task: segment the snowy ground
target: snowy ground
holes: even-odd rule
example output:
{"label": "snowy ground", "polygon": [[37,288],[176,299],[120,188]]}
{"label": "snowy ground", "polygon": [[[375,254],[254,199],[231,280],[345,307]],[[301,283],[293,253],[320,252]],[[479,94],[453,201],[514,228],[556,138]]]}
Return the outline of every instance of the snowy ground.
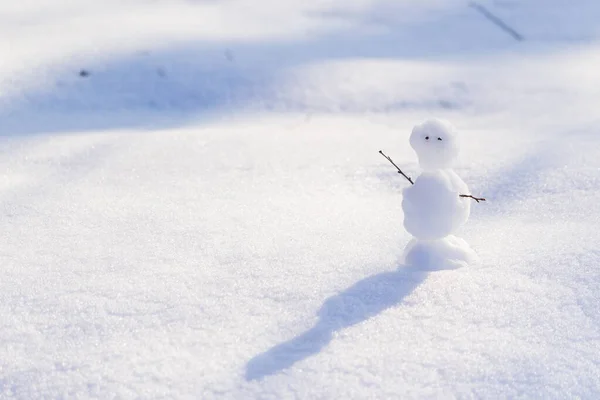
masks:
{"label": "snowy ground", "polygon": [[[488,0],[479,2],[525,37],[519,42],[463,1],[346,1],[22,0],[0,4],[0,244],[0,398],[270,398],[597,398],[600,394],[600,115],[600,5],[594,0]],[[376,151],[383,149],[414,177],[419,171],[408,142],[411,126],[430,116],[449,118],[463,133],[463,150],[457,172],[487,204],[474,204],[471,219],[459,234],[479,253],[482,263],[464,269],[427,273],[402,266],[398,260],[410,238],[402,227],[401,190],[406,184]]]}

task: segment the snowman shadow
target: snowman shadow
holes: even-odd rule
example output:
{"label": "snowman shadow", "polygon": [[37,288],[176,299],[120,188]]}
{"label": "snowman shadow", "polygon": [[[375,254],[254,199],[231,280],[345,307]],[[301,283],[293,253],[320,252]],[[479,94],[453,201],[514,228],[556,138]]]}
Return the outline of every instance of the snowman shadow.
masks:
{"label": "snowman shadow", "polygon": [[383,272],[363,279],[338,294],[327,299],[323,304],[317,314],[319,319],[314,326],[308,330],[289,340],[279,344],[251,359],[246,366],[245,378],[249,381],[262,379],[267,376],[276,374],[307,358],[317,354],[333,340],[336,332],[360,323],[376,316],[387,309],[398,305],[426,279],[429,272],[419,267],[401,265],[394,271]]}

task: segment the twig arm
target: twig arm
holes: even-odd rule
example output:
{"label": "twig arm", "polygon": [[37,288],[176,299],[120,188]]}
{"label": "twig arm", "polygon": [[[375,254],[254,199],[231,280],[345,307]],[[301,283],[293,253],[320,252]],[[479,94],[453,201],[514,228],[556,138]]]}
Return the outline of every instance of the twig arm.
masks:
{"label": "twig arm", "polygon": [[466,198],[470,198],[474,200],[478,203],[481,201],[486,201],[486,199],[484,198],[478,198],[471,195],[460,194],[459,197]]}
{"label": "twig arm", "polygon": [[414,184],[414,183],[411,178],[404,174],[400,168],[395,164],[391,158],[386,155],[380,150],[379,153],[387,159],[391,164],[395,166],[398,171],[398,173],[402,175],[404,177],[412,184]]}

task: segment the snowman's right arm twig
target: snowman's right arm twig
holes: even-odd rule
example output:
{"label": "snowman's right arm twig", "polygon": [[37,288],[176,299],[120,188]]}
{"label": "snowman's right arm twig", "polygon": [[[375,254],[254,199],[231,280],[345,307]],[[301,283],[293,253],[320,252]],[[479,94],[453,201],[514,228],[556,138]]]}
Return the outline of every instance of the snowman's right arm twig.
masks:
{"label": "snowman's right arm twig", "polygon": [[478,198],[471,195],[460,194],[459,197],[466,198],[471,198],[475,200],[478,204],[481,201],[486,201],[486,199],[484,198]]}
{"label": "snowman's right arm twig", "polygon": [[393,165],[397,168],[399,174],[400,174],[404,177],[412,184],[414,184],[414,182],[412,180],[412,179],[402,172],[400,168],[393,162],[391,158],[386,155],[380,150],[379,153],[383,156]]}

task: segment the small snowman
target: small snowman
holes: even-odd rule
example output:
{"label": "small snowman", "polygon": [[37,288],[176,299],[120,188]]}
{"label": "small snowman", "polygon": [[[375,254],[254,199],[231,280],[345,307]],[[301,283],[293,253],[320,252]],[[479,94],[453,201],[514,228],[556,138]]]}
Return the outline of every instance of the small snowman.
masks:
{"label": "small snowman", "polygon": [[[414,237],[404,250],[404,264],[430,270],[441,269],[452,269],[467,265],[477,260],[476,254],[464,240],[451,235],[467,222],[470,213],[471,199],[478,202],[486,200],[468,195],[468,187],[452,168],[459,152],[456,129],[447,121],[438,119],[430,119],[414,127],[410,139],[411,147],[416,151],[422,172],[414,182],[395,165],[398,170],[412,185],[404,189],[402,205],[404,213],[404,227]],[[392,164],[392,160],[381,152]]]}

